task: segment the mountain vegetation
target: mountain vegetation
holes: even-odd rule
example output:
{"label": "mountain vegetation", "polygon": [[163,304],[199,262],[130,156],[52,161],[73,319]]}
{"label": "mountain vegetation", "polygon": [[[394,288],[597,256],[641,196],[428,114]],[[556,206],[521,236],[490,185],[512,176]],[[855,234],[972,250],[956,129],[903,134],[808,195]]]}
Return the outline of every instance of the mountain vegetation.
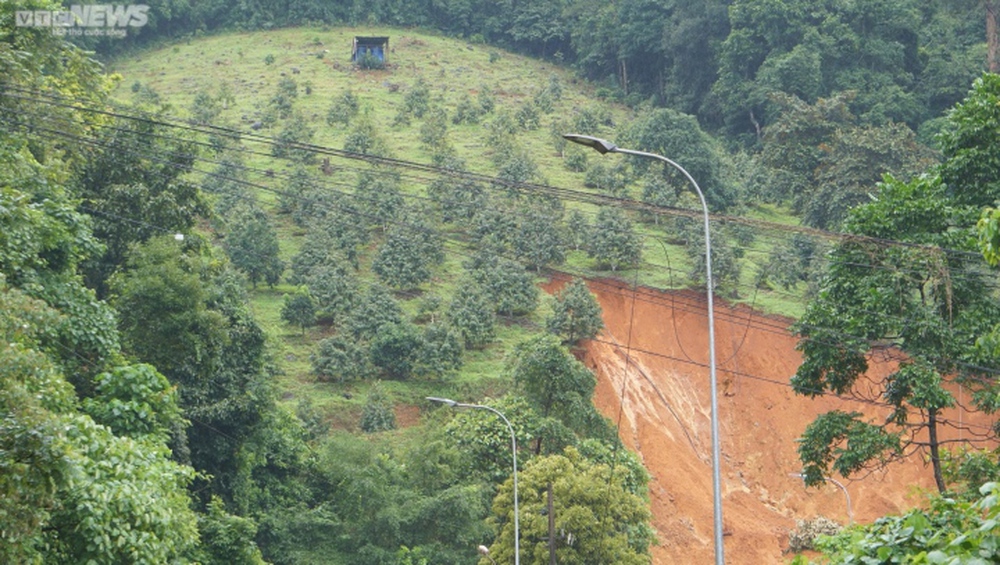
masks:
{"label": "mountain vegetation", "polygon": [[[69,43],[49,30],[16,24],[14,3],[0,4],[0,501],[0,558],[9,563],[459,564],[474,560],[480,543],[500,562],[514,557],[514,487],[510,450],[518,457],[521,559],[529,563],[647,563],[655,534],[650,525],[646,472],[594,406],[595,377],[569,349],[601,332],[600,308],[587,287],[609,277],[660,288],[705,286],[701,212],[683,175],[656,162],[588,155],[560,135],[571,131],[608,137],[628,147],[672,156],[697,178],[711,207],[715,292],[773,311],[796,314],[803,362],[790,384],[797,394],[851,396],[892,408],[890,419],[873,423],[857,413],[831,412],[805,424],[799,450],[808,484],[877,467],[916,450],[927,453],[941,497],[928,507],[817,542],[832,563],[880,559],[988,562],[995,556],[997,458],[992,428],[955,447],[940,441],[941,411],[958,403],[948,386],[959,383],[974,393],[972,410],[994,414],[1000,337],[996,265],[1000,256],[998,74],[996,2],[737,0],[514,3],[476,0],[339,2],[171,3],[151,0],[148,23],[123,38],[80,37]],[[397,35],[385,61],[345,62],[350,36],[383,34],[389,25]],[[459,396],[505,414],[511,429],[487,410],[433,409],[424,395]],[[899,354],[898,369],[861,387],[872,354]],[[538,284],[562,278],[574,277],[552,298]],[[420,423],[402,420],[400,406],[419,408]],[[59,10],[55,2],[35,0],[31,10]]]}

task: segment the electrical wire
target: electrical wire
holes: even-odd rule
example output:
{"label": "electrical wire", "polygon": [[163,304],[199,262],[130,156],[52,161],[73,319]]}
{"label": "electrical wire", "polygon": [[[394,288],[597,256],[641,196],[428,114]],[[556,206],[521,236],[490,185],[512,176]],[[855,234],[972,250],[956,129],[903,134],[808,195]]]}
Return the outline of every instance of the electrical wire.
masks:
{"label": "electrical wire", "polygon": [[[263,171],[259,169],[254,169],[247,167],[242,167],[246,170],[258,173],[267,173],[271,171]],[[218,165],[222,165],[221,161],[216,161],[203,158],[199,157],[203,161],[210,162]],[[854,264],[861,267],[870,267],[871,265],[858,264]],[[350,186],[345,183],[337,183],[343,186]],[[413,197],[413,195],[402,195],[405,197]],[[787,292],[786,296],[795,296]],[[340,194],[345,194],[347,193],[340,192]],[[365,198],[362,195],[361,198]],[[749,251],[755,251],[754,249]],[[355,194],[356,198],[358,196]],[[880,265],[878,267],[882,268]],[[184,156],[187,157],[187,155]],[[423,199],[426,200],[426,198]],[[756,292],[756,286],[755,289]]]}
{"label": "electrical wire", "polygon": [[[277,193],[280,195],[287,195],[287,193],[259,184],[215,173],[203,172],[203,174],[246,185],[250,187]],[[973,365],[967,363],[952,361],[971,369],[979,371],[987,371],[996,374],[1000,374],[1000,369],[991,368]],[[767,331],[780,335],[785,335],[788,328],[770,324],[763,325],[771,325],[771,329],[763,328]],[[78,136],[72,136],[77,141],[90,142],[98,145],[108,146],[98,141],[85,139]],[[421,229],[427,231],[423,228],[397,221],[391,222],[391,224],[398,225],[402,225],[416,230]],[[698,312],[700,305],[690,308],[690,299],[688,299],[688,307],[683,310],[690,312]],[[445,237],[445,241],[450,241],[461,245],[470,246],[469,242],[455,239],[447,240]],[[475,258],[475,254],[471,251],[467,253],[456,252],[468,259]],[[372,219],[374,218],[356,210],[350,210],[351,213]],[[645,294],[645,301],[652,303],[658,302],[655,298],[648,299],[653,295]],[[853,336],[846,334],[841,334],[843,337],[855,339],[865,339],[859,336]],[[69,135],[53,130],[49,130],[46,132],[58,135]],[[147,159],[157,160],[156,158],[148,154],[144,154]],[[724,313],[721,317],[724,322],[727,317],[733,318]],[[676,302],[677,298],[671,295],[671,301]],[[35,126],[35,130],[44,130],[46,129]],[[700,297],[695,300],[700,303],[703,299]],[[170,161],[160,160],[168,164],[173,164]],[[828,342],[827,345],[836,345],[838,344]],[[823,328],[813,327],[816,329],[825,329]],[[760,328],[760,322],[756,327]],[[0,122],[4,119],[0,117]]]}
{"label": "electrical wire", "polygon": [[[91,112],[111,117],[140,121],[150,124],[207,134],[219,134],[234,140],[248,140],[272,145],[281,145],[317,154],[334,156],[408,169],[431,172],[461,178],[540,191],[549,191],[565,200],[601,204],[619,203],[633,209],[672,214],[687,217],[698,217],[701,212],[696,210],[666,206],[655,206],[628,198],[603,195],[583,191],[533,183],[516,183],[487,175],[410,161],[350,152],[313,144],[293,142],[289,143],[270,136],[212,124],[193,125],[178,118],[171,121],[89,107],[83,101],[60,95],[0,83],[0,95],[41,103],[46,103],[77,111]],[[795,226],[736,216],[710,214],[711,220],[814,236],[838,241],[844,239],[869,242],[886,246],[895,246],[942,252],[978,258],[978,254],[971,251],[943,248],[937,246],[866,236],[840,233],[801,226]],[[12,94],[9,92],[19,92],[37,97]]]}
{"label": "electrical wire", "polygon": [[[171,125],[166,122],[158,122],[151,120],[146,120],[151,122],[152,123],[157,123],[167,125]],[[750,249],[752,250],[747,250],[748,252],[755,253],[764,253],[766,252],[754,250]],[[862,267],[870,267],[873,265],[869,265],[857,264],[857,266]],[[875,265],[875,267],[880,268],[888,268],[881,265]],[[758,289],[755,285],[754,290],[755,298]],[[971,254],[971,252],[961,251],[960,252],[962,253]],[[727,218],[722,221],[727,221],[731,219],[732,218]],[[126,116],[123,114],[114,114],[120,116]],[[789,294],[788,293],[787,296],[794,297],[794,295]],[[789,226],[782,226],[779,224],[782,228],[786,228]],[[949,252],[958,251],[956,250],[950,250],[952,251],[947,251]],[[277,142],[273,140],[272,140],[272,142]],[[258,154],[263,154],[259,152],[258,152]],[[168,137],[166,136],[160,136],[163,137]],[[135,117],[133,116],[128,116],[131,117]],[[186,127],[188,126],[184,126],[182,127]],[[941,252],[940,249],[939,252]],[[259,136],[262,137],[264,136]],[[898,268],[897,271],[899,270]]]}
{"label": "electrical wire", "polygon": [[[815,396],[827,396],[850,402],[858,402],[882,408],[894,408],[891,403],[838,394],[823,390],[810,390],[804,389],[796,392],[805,392]],[[706,369],[709,367],[707,363],[695,361],[689,357],[684,359],[663,353],[629,346],[631,351],[653,357]],[[788,388],[793,388],[791,384],[766,377],[723,367],[718,367],[719,371],[733,375]],[[622,347],[614,338],[609,340],[598,338],[592,338],[595,342],[607,344],[617,349]],[[671,409],[668,401],[649,376],[640,371],[648,382],[653,385],[661,399]],[[633,287],[636,298],[640,293],[638,287]],[[599,281],[589,280],[592,284]],[[689,443],[694,441],[688,436]],[[161,228],[165,231],[172,231],[166,228]],[[613,287],[618,291],[622,287]],[[990,429],[985,426],[977,426],[986,429]],[[674,413],[674,417],[679,417]],[[900,360],[906,359],[901,357]]]}
{"label": "electrical wire", "polygon": [[[256,188],[264,189],[266,190],[269,188],[259,185],[255,185]],[[996,371],[990,368],[980,367],[976,367],[979,369],[983,369],[990,370],[994,372]],[[965,251],[959,253],[964,253],[968,254],[970,252],[963,252]],[[204,173],[202,174],[210,174],[208,173],[202,172]],[[784,333],[783,329],[781,333]],[[747,327],[749,328],[749,323]],[[897,242],[892,242],[895,243],[899,243]]]}

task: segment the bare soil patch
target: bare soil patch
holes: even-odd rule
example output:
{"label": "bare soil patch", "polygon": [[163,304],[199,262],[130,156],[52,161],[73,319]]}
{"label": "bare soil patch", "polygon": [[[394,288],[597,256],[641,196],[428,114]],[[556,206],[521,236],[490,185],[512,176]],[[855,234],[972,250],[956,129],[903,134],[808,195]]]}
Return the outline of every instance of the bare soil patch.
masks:
{"label": "bare soil patch", "polygon": [[[714,555],[707,319],[704,293],[685,291],[632,290],[610,280],[590,284],[603,309],[606,329],[597,339],[586,343],[582,359],[599,377],[594,402],[602,413],[619,425],[623,441],[640,456],[651,473],[650,498],[659,544],[652,549],[654,564],[711,563]],[[830,396],[811,399],[793,394],[788,381],[802,360],[788,329],[792,320],[773,317],[716,300],[716,347],[725,549],[727,564],[787,563],[788,534],[798,520],[822,515],[846,525],[849,517],[845,493],[833,484],[807,490],[800,479],[791,476],[802,468],[796,453],[796,439],[817,414],[834,409],[863,412],[875,421],[884,418],[888,411],[878,406]],[[848,490],[854,522],[870,522],[882,515],[901,512],[923,503],[925,493],[934,492],[931,471],[918,456],[853,481],[836,477]],[[872,371],[879,374],[892,369],[892,359],[872,360]],[[952,413],[948,415],[974,424],[977,415]],[[561,282],[545,285],[551,293]]]}

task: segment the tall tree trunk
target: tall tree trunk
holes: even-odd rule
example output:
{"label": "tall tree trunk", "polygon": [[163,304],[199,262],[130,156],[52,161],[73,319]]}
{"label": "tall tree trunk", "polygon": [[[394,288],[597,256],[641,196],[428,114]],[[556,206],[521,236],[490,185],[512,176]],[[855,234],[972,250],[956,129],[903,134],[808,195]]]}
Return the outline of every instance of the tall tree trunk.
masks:
{"label": "tall tree trunk", "polygon": [[942,471],[939,449],[939,443],[937,433],[937,410],[932,408],[928,410],[928,428],[931,459],[935,483],[940,493],[944,493],[946,489]]}
{"label": "tall tree trunk", "polygon": [[986,9],[986,26],[987,44],[988,48],[987,53],[987,65],[989,72],[994,73],[1000,72],[1000,37],[998,37],[998,27],[997,16],[1000,11],[1000,1],[996,0],[984,0],[984,4]]}
{"label": "tall tree trunk", "polygon": [[619,60],[619,68],[620,80],[624,94],[627,96],[629,94],[629,90],[627,68],[627,64],[625,58]]}

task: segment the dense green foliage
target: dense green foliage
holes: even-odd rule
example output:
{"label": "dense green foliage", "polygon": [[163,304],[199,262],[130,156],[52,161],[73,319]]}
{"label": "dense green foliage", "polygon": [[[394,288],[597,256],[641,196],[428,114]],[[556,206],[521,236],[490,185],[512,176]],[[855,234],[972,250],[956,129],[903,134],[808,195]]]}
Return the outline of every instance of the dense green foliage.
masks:
{"label": "dense green foliage", "polygon": [[996,143],[1000,133],[1000,75],[988,74],[976,80],[968,97],[948,114],[949,128],[942,132],[940,145],[945,158],[940,170],[943,183],[947,186],[949,194],[960,204],[978,207],[995,205],[1000,197],[1000,187],[995,174],[1000,166],[1000,151]]}
{"label": "dense green foliage", "polygon": [[641,256],[641,243],[639,237],[634,230],[633,224],[623,212],[614,208],[602,208],[596,218],[591,230],[587,250],[588,254],[597,260],[599,264],[615,271],[620,268],[634,267]]}
{"label": "dense green foliage", "polygon": [[[799,448],[807,483],[817,484],[831,469],[847,477],[869,466],[886,462],[914,447],[926,449],[939,491],[946,491],[938,427],[950,424],[939,420],[941,412],[957,402],[945,385],[952,380],[972,390],[975,408],[990,414],[997,410],[995,385],[990,367],[995,366],[997,350],[988,346],[1000,316],[995,295],[985,290],[991,274],[983,268],[975,247],[974,228],[980,212],[969,196],[983,175],[956,175],[955,171],[971,152],[980,152],[996,146],[998,130],[982,127],[992,122],[968,118],[984,100],[996,95],[999,82],[984,79],[976,82],[970,96],[948,116],[954,126],[944,134],[945,160],[939,170],[906,183],[889,176],[880,184],[876,200],[850,210],[845,225],[847,232],[861,237],[842,240],[831,252],[831,260],[819,292],[795,327],[804,359],[791,382],[797,393],[815,396],[826,392],[861,395],[854,385],[867,370],[871,353],[893,346],[906,354],[893,372],[872,383],[891,411],[885,422],[871,422],[858,413],[833,412],[822,415],[807,427]],[[969,130],[993,132],[976,136],[982,146],[969,142]]]}
{"label": "dense green foliage", "polygon": [[[85,53],[4,17],[0,48],[0,318],[0,515],[5,543],[0,558],[11,562],[119,562],[453,564],[470,562],[480,542],[500,561],[512,557],[510,434],[492,413],[430,414],[431,425],[395,431],[397,410],[427,387],[501,396],[488,402],[511,417],[523,469],[523,559],[547,562],[545,495],[551,483],[556,501],[559,560],[577,563],[647,563],[651,536],[642,468],[616,445],[614,429],[593,408],[594,376],[564,348],[601,331],[600,310],[582,282],[574,281],[553,303],[539,295],[537,276],[563,264],[593,272],[638,270],[658,240],[684,246],[685,285],[705,280],[701,225],[671,208],[697,209],[687,179],[673,168],[633,159],[599,161],[557,137],[568,130],[612,136],[616,142],[675,158],[699,181],[714,212],[741,213],[761,203],[789,207],[808,225],[849,231],[832,249],[824,279],[812,275],[820,248],[809,240],[757,244],[737,226],[712,230],[716,289],[738,297],[746,265],[753,265],[761,288],[811,282],[819,291],[798,326],[805,361],[792,383],[800,394],[849,393],[873,351],[899,346],[908,357],[883,383],[877,400],[892,406],[890,420],[873,424],[855,413],[826,413],[806,429],[800,451],[812,484],[834,469],[846,475],[899,454],[926,430],[938,485],[951,477],[934,440],[938,412],[955,402],[943,384],[954,379],[973,389],[980,409],[997,409],[988,370],[1000,354],[1000,313],[973,244],[972,225],[997,198],[997,76],[982,76],[968,99],[942,118],[984,66],[981,6],[932,1],[677,0],[523,2],[410,0],[173,3],[153,0],[149,24],[121,40],[81,39],[104,55],[161,40],[219,30],[350,23],[431,27],[471,41],[507,47],[571,66],[598,84],[600,97],[629,105],[560,106],[564,88],[555,74],[527,92],[466,84],[452,101],[445,80],[363,60],[357,74],[397,71],[406,84],[383,81],[397,116],[387,132],[377,114],[386,101],[347,90],[310,106],[313,87],[272,53],[254,60],[278,74],[240,120],[274,138],[260,153],[224,130],[181,134],[161,123],[173,115],[156,91],[136,80],[130,108],[106,104],[112,82]],[[865,533],[863,555],[986,558],[996,493],[976,505],[887,521]],[[323,118],[348,152],[382,158],[417,150],[439,169],[424,191],[382,159],[350,169],[348,181],[309,147]],[[584,216],[582,202],[559,203],[545,187],[553,154],[604,202],[625,201]],[[191,125],[226,124],[237,95],[224,83],[194,92],[187,107]],[[456,135],[481,125],[493,182],[468,174]],[[979,233],[987,261],[998,257],[997,213],[984,214]],[[954,472],[973,488],[996,471],[989,461]],[[32,102],[21,87],[68,96],[72,105]],[[288,383],[301,408],[295,416],[278,402],[278,383]],[[557,136],[544,151],[524,140],[546,127]],[[420,135],[413,148],[401,146],[394,134],[409,127]],[[775,268],[754,266],[743,254],[755,246]],[[255,312],[280,319],[288,326],[259,324]],[[331,423],[369,436],[325,433]],[[326,388],[315,404],[304,404],[313,385]],[[215,171],[195,183],[203,156]],[[326,57],[319,35],[309,55]]]}
{"label": "dense green foliage", "polygon": [[[633,122],[625,134],[630,148],[667,156],[676,162],[683,163],[683,167],[698,183],[710,208],[716,211],[723,211],[738,204],[738,196],[722,175],[719,149],[715,147],[712,139],[702,130],[693,116],[682,114],[670,109],[661,109],[647,114]],[[668,183],[680,190],[689,190],[689,181],[676,168],[659,163],[656,168]],[[633,165],[641,172],[645,171],[653,161],[636,159]]]}
{"label": "dense green foliage", "polygon": [[854,93],[841,93],[828,99],[821,98],[811,105],[794,96],[773,94],[769,100],[780,112],[774,123],[765,129],[761,154],[767,186],[763,199],[774,201],[790,200],[807,225],[828,229],[839,228],[849,208],[871,200],[874,186],[886,172],[905,180],[923,171],[933,163],[934,154],[917,141],[912,130],[901,124],[865,125],[851,112],[849,105],[856,97]]}
{"label": "dense green foliage", "polygon": [[[316,0],[231,5],[214,0],[193,6],[150,2],[151,23],[124,40],[96,40],[98,48],[109,52],[171,36],[221,29],[265,29],[316,23],[431,27],[455,36],[485,41],[537,56],[574,65],[588,78],[607,85],[614,94],[632,103],[647,99],[696,116],[713,130],[720,127],[745,139],[757,139],[776,114],[768,96],[777,91],[811,102],[840,92],[857,91],[852,110],[868,125],[904,122],[914,129],[935,117],[962,97],[966,85],[985,68],[984,13],[981,3],[917,2],[910,0],[881,0],[864,3],[738,0],[657,2],[650,0],[628,0],[611,4],[590,0],[567,0],[540,5],[480,0],[439,2],[427,0],[348,2],[330,6]],[[418,87],[400,115],[420,117],[428,104]],[[334,122],[346,124],[354,115],[350,101],[331,115]]]}
{"label": "dense green foliage", "polygon": [[284,263],[278,258],[279,248],[277,236],[265,213],[259,209],[249,209],[235,215],[226,244],[226,249],[233,266],[242,271],[254,286],[262,280],[272,287],[277,284],[284,270]]}
{"label": "dense green foliage", "polygon": [[556,453],[560,451],[566,438],[573,437],[573,433],[585,435],[592,431],[588,426],[601,421],[590,402],[596,383],[595,376],[563,348],[554,336],[543,335],[517,345],[508,364],[508,369],[518,390],[529,402],[541,418],[540,431],[536,432],[535,453]]}
{"label": "dense green foliage", "polygon": [[391,403],[380,382],[376,381],[369,390],[368,396],[361,416],[360,427],[362,431],[369,433],[396,429],[396,422]]}
{"label": "dense green foliage", "polygon": [[[522,563],[538,565],[550,563],[548,538],[547,494],[551,486],[555,519],[555,531],[559,537],[556,543],[556,558],[563,562],[597,565],[607,563],[642,565],[649,562],[648,543],[653,533],[647,522],[649,514],[646,502],[641,495],[629,490],[625,480],[631,469],[625,461],[612,465],[595,462],[585,457],[575,448],[569,447],[564,452],[534,459],[526,465],[520,476],[519,493],[523,519],[520,523]],[[510,560],[512,544],[508,540],[514,533],[509,517],[513,513],[510,482],[504,484],[493,506],[494,519],[501,525],[500,534],[490,553],[499,561]]]}
{"label": "dense green foliage", "polygon": [[312,326],[316,320],[316,304],[312,297],[308,291],[301,291],[291,295],[286,295],[282,307],[281,313],[282,319],[290,324],[298,326],[302,329],[303,335],[307,326]]}
{"label": "dense green foliage", "polygon": [[577,344],[580,340],[591,339],[603,328],[603,321],[601,315],[601,309],[595,297],[591,293],[582,279],[576,278],[569,283],[558,293],[552,316],[545,322],[548,331],[561,337],[564,343]]}
{"label": "dense green foliage", "polygon": [[406,227],[395,226],[390,229],[384,243],[373,261],[372,270],[388,285],[394,288],[408,289],[428,281],[431,276],[431,268],[442,261],[444,257],[440,241],[427,226],[417,222],[409,222]]}
{"label": "dense green foliage", "polygon": [[[82,155],[60,151],[56,143],[27,136],[12,126],[0,133],[0,194],[4,204],[0,220],[3,243],[0,258],[0,330],[4,337],[0,352],[0,481],[5,561],[29,563],[92,563],[184,561],[198,543],[197,521],[186,489],[196,473],[190,466],[173,460],[167,445],[170,428],[182,425],[176,399],[162,377],[152,367],[128,365],[121,353],[112,310],[85,288],[77,269],[103,252],[83,216],[77,212],[66,185],[72,161]],[[46,36],[14,32],[10,5],[4,6],[0,64],[8,81],[27,87],[48,79],[71,92],[79,88],[95,101],[106,95],[108,84],[81,52]],[[6,96],[0,104],[4,117],[19,110]],[[81,132],[95,124],[76,122]]]}
{"label": "dense green foliage", "polygon": [[496,323],[495,314],[485,294],[475,282],[470,279],[466,279],[456,293],[449,307],[448,314],[451,324],[455,326],[463,338],[466,348],[477,348],[485,346],[494,339],[496,332]]}
{"label": "dense green foliage", "polygon": [[[1000,493],[996,483],[986,483],[979,490],[979,497],[971,502],[942,498],[933,499],[929,508],[914,510],[900,516],[889,516],[879,519],[873,524],[848,529],[834,536],[821,539],[817,546],[826,559],[822,562],[834,565],[856,563],[948,563],[981,564],[994,563],[1000,556],[1000,548],[997,543]],[[809,561],[799,556],[793,563],[803,565]]]}

